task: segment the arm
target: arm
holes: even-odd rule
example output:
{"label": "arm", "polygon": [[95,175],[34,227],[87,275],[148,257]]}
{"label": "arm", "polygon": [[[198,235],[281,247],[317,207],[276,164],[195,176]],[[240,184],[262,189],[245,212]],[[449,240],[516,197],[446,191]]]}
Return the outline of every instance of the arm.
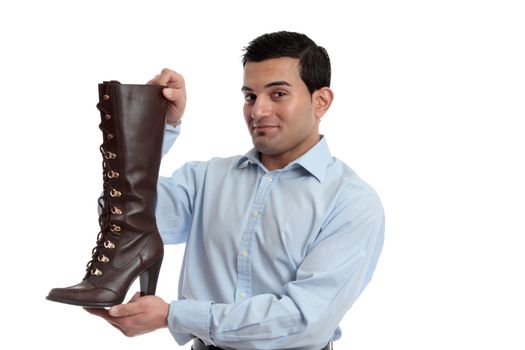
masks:
{"label": "arm", "polygon": [[382,247],[384,230],[384,220],[382,207],[375,193],[369,193],[356,196],[350,196],[340,201],[327,217],[317,238],[309,248],[306,256],[299,265],[294,279],[283,285],[281,292],[275,294],[260,294],[232,304],[221,304],[200,300],[189,300],[173,301],[170,306],[168,320],[169,328],[179,344],[185,343],[194,335],[202,339],[207,343],[222,347],[254,349],[296,348],[314,346],[321,348],[330,340],[345,313],[352,305],[368,283],[374,270]]}
{"label": "arm", "polygon": [[156,296],[135,297],[127,304],[112,307],[109,312],[104,310],[89,311],[102,317],[128,336],[144,333],[167,325],[179,344],[186,343],[193,336],[197,336],[209,344],[239,348],[296,348],[317,345],[320,349],[330,340],[341,319],[369,282],[376,265],[383,241],[384,229],[383,209],[376,195],[368,194],[358,198],[348,199],[338,205],[327,218],[318,237],[298,268],[295,280],[285,284],[279,295],[260,294],[234,304],[216,304],[211,301],[197,300],[184,300],[174,301],[169,305]]}

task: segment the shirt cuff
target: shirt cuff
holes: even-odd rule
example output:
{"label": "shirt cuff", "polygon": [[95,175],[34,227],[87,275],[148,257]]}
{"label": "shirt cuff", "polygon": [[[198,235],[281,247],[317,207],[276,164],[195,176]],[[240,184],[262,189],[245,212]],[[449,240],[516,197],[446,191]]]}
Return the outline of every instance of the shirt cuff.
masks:
{"label": "shirt cuff", "polygon": [[214,344],[210,333],[211,313],[212,301],[184,300],[180,300],[171,302],[168,315],[168,328],[175,340],[180,345],[184,345],[189,341],[196,337],[200,338],[206,345]]}
{"label": "shirt cuff", "polygon": [[162,153],[163,157],[170,149],[178,136],[179,136],[181,128],[181,124],[180,123],[175,127],[169,124],[166,124],[165,129],[164,137],[163,142]]}

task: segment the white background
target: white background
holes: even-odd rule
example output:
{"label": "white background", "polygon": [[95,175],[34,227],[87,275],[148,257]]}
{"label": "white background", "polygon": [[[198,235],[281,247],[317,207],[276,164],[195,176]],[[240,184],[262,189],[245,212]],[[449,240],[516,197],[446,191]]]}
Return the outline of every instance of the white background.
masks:
{"label": "white background", "polygon": [[[343,338],[335,344],[336,349],[525,349],[525,341],[524,166],[525,70],[525,12],[521,1],[328,1],[49,1],[4,1],[0,6],[1,199],[1,272],[2,322],[0,348],[109,349],[179,349],[166,329],[129,339],[101,320],[76,307],[45,301],[48,289],[80,282],[98,231],[96,201],[101,189],[101,159],[98,148],[102,138],[98,129],[97,84],[105,80],[119,80],[124,83],[144,83],[167,66],[185,75],[188,91],[188,104],[181,137],[160,170],[165,176],[185,161],[244,153],[252,146],[242,118],[242,85],[241,48],[259,34],[283,29],[304,32],[330,52],[333,66],[334,105],[321,124],[333,154],[346,162],[378,191],[386,208],[387,224],[385,247],[372,282],[342,321]],[[157,290],[165,300],[175,299],[182,247],[169,246]]]}

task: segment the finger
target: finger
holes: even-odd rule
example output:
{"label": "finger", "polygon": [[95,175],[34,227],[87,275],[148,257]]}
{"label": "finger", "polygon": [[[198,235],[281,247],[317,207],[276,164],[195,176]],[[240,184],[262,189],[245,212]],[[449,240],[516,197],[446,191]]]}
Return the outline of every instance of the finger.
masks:
{"label": "finger", "polygon": [[133,296],[128,303],[131,303],[136,301],[141,297],[141,293],[140,292],[136,292]]}
{"label": "finger", "polygon": [[185,84],[184,77],[180,74],[176,72],[173,71],[173,75],[172,75],[170,80],[168,83],[168,87],[176,89],[179,89],[184,88]]}
{"label": "finger", "polygon": [[139,313],[138,307],[135,305],[130,306],[132,302],[133,303],[137,301],[141,296],[140,292],[136,292],[130,300],[129,300],[127,304],[116,305],[107,310],[107,315],[110,317],[124,317],[133,315]]}
{"label": "finger", "polygon": [[139,306],[138,308],[137,303],[130,303],[126,304],[123,304],[114,306],[109,309],[108,314],[113,317],[125,317],[134,315],[140,313]]}
{"label": "finger", "polygon": [[165,98],[169,100],[171,102],[180,102],[184,104],[186,96],[184,92],[178,89],[170,88],[164,88],[162,92]]}
{"label": "finger", "polygon": [[176,91],[175,93],[174,89],[168,88],[164,88],[162,92],[164,97],[167,99],[172,102],[175,102],[176,98]]}
{"label": "finger", "polygon": [[164,68],[161,72],[157,81],[158,85],[165,85],[171,88],[179,89],[184,87],[185,84],[183,76],[172,70],[167,68]]}
{"label": "finger", "polygon": [[122,320],[123,319],[115,318],[110,317],[112,316],[108,316],[105,319],[110,325],[117,329],[124,334],[126,334],[126,330],[127,331],[125,326],[121,324]]}
{"label": "finger", "polygon": [[125,328],[124,328],[118,324],[112,322],[108,320],[108,321],[110,324],[112,326],[117,329],[124,334],[126,334],[126,332]]}
{"label": "finger", "polygon": [[148,84],[146,85],[158,85],[157,80],[158,82],[159,75],[157,75],[146,83]]}
{"label": "finger", "polygon": [[174,82],[177,78],[178,74],[174,71],[170,69],[166,68],[164,68],[161,72],[157,80],[158,84],[161,85],[167,85],[170,83],[174,83]]}
{"label": "finger", "polygon": [[120,319],[118,318],[114,318],[110,316],[107,309],[101,308],[88,308],[86,307],[83,309],[92,314],[100,317],[104,319],[112,326],[117,329],[124,334],[126,334],[126,330],[124,326],[119,323]]}

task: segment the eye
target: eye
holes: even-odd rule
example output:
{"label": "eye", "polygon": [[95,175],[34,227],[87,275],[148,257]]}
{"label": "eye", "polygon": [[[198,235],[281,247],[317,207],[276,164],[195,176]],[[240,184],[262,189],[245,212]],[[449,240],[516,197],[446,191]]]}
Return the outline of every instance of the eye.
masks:
{"label": "eye", "polygon": [[254,102],[256,98],[256,95],[254,94],[245,94],[244,97],[245,103],[250,104]]}
{"label": "eye", "polygon": [[285,91],[279,90],[272,92],[272,97],[275,99],[279,99],[284,97],[288,95]]}

